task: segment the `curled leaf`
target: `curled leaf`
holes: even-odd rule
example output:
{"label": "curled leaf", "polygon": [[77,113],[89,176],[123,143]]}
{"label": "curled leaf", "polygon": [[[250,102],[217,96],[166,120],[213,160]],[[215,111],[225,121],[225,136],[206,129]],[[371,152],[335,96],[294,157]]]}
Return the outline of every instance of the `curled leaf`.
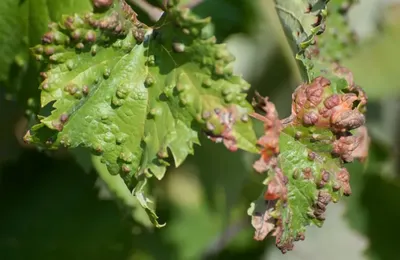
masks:
{"label": "curled leaf", "polygon": [[[256,230],[255,240],[263,239],[269,233],[276,237],[276,245],[283,253],[293,249],[294,241],[303,240],[305,236],[306,226],[311,225],[322,226],[324,220],[326,207],[331,201],[336,202],[343,196],[351,195],[350,174],[342,164],[352,161],[353,157],[361,157],[359,149],[362,141],[366,139],[365,132],[354,136],[352,132],[361,128],[365,121],[362,111],[366,102],[365,93],[359,95],[360,88],[353,85],[349,85],[347,81],[341,78],[332,81],[323,77],[317,77],[310,83],[304,83],[297,88],[293,95],[292,114],[289,118],[279,121],[276,113],[272,113],[274,121],[270,121],[259,115],[255,117],[266,122],[265,135],[259,140],[271,140],[271,133],[275,133],[274,138],[279,137],[279,145],[276,151],[265,156],[265,149],[261,153],[261,157],[254,167],[259,172],[269,172],[265,182],[267,188],[263,193],[263,198],[255,201],[255,208],[259,208],[263,205],[270,205],[265,211],[255,210],[251,211],[253,225]],[[273,105],[266,102],[269,108],[269,112],[274,111]],[[259,223],[269,223],[266,228]],[[365,153],[365,144],[361,150]],[[271,132],[272,128],[280,131]]]}
{"label": "curled leaf", "polygon": [[164,227],[167,223],[161,224],[159,224],[157,220],[158,218],[154,210],[150,205],[152,202],[148,197],[146,194],[145,187],[146,187],[147,179],[145,178],[142,180],[140,180],[132,192],[133,194],[139,202],[142,207],[143,208],[144,208],[152,223],[158,228]]}
{"label": "curled leaf", "polygon": [[279,137],[282,126],[280,121],[274,104],[268,101],[268,98],[263,98],[256,92],[256,100],[254,100],[253,105],[262,109],[265,114],[265,116],[255,113],[252,114],[253,117],[263,122],[264,126],[264,134],[257,142],[258,145],[261,146],[261,158],[252,166],[256,171],[260,173],[264,172],[271,168],[277,167],[277,162],[276,158],[279,153]]}

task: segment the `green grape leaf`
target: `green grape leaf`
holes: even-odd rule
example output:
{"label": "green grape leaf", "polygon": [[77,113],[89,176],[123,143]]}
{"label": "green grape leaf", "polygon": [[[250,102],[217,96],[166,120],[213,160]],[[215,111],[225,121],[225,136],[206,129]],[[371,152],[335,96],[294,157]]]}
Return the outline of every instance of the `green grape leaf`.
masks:
{"label": "green grape leaf", "polygon": [[327,4],[329,0],[296,0],[292,1],[280,0],[275,0],[275,6],[286,36],[296,57],[303,78],[308,81],[312,81],[312,77],[308,74],[308,70],[312,67],[311,61],[305,57],[305,53],[306,48],[315,43],[315,36],[322,33],[325,29],[325,21],[327,14]]}
{"label": "green grape leaf", "polygon": [[265,181],[266,187],[261,197],[250,206],[249,213],[253,218],[252,223],[256,231],[254,238],[261,241],[270,233],[276,237],[276,245],[283,253],[293,248],[293,241],[303,240],[306,226],[311,225],[322,226],[325,216],[325,211],[329,201],[337,202],[341,196],[352,194],[349,182],[350,176],[348,171],[343,166],[344,162],[352,162],[355,158],[364,160],[368,138],[364,130],[365,116],[360,112],[364,110],[366,100],[363,92],[356,88],[346,80],[339,78],[330,80],[319,76],[309,84],[305,83],[299,86],[293,94],[292,114],[289,118],[279,121],[274,105],[266,99],[257,102],[267,115],[256,117],[264,122],[265,134],[259,139],[258,144],[262,146],[261,157],[254,165],[255,171],[262,173],[268,170],[268,176]]}
{"label": "green grape leaf", "polygon": [[[193,144],[198,143],[198,131],[204,131],[214,142],[222,142],[231,151],[241,149],[257,153],[256,139],[248,114],[252,112],[252,107],[245,99],[249,84],[239,77],[232,74],[232,63],[234,59],[225,46],[216,44],[215,37],[204,37],[203,29],[210,23],[210,19],[198,19],[187,9],[172,7],[166,11],[154,28],[146,26],[137,20],[136,15],[124,1],[114,1],[113,5],[103,12],[64,16],[61,22],[52,25],[50,31],[43,36],[43,44],[35,46],[32,50],[37,60],[47,64],[47,70],[42,73],[41,98],[42,114],[39,118],[40,122],[32,127],[25,137],[26,141],[39,144],[49,148],[64,146],[72,148],[82,146],[90,149],[99,157],[113,176],[119,174],[130,188],[134,187],[138,178],[141,184],[145,184],[145,178],[155,177],[161,180],[168,165],[169,149],[175,159],[175,166],[179,166],[193,150]],[[149,209],[141,188],[136,187],[134,193],[145,208]],[[147,210],[154,221],[155,212]]]}
{"label": "green grape leaf", "polygon": [[139,180],[138,184],[137,184],[132,193],[134,194],[137,199],[139,203],[146,212],[153,224],[157,227],[162,227],[166,225],[167,224],[159,224],[157,220],[158,218],[154,210],[149,204],[153,204],[153,201],[148,197],[146,189],[147,179],[148,178],[143,178],[142,180]]}
{"label": "green grape leaf", "polygon": [[[322,74],[326,77],[332,72],[339,61],[346,57],[350,56],[356,44],[356,39],[355,35],[348,25],[347,20],[347,13],[349,9],[356,1],[285,1],[281,2],[276,0],[276,8],[282,24],[284,28],[288,39],[292,46],[304,80],[310,82],[314,79]],[[280,5],[285,4],[285,6]]]}

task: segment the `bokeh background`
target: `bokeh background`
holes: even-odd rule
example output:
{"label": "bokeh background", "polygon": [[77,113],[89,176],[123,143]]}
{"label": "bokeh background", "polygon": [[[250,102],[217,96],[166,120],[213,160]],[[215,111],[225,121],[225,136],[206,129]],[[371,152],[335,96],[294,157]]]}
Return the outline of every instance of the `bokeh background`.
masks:
{"label": "bokeh background", "polygon": [[[155,259],[248,259],[283,260],[378,259],[382,260],[399,259],[400,201],[400,41],[400,1],[362,0],[349,13],[350,25],[358,35],[359,43],[342,62],[353,71],[356,82],[366,90],[369,98],[367,123],[372,140],[369,159],[366,164],[354,163],[349,166],[353,194],[339,203],[328,205],[327,220],[322,228],[308,227],[305,241],[296,243],[294,251],[283,255],[275,248],[273,237],[259,243],[252,239],[253,230],[246,212],[250,202],[258,197],[263,187],[251,169],[253,157],[241,152],[231,153],[221,145],[215,145],[203,137],[202,143],[179,169],[171,167],[163,180],[152,183],[152,190],[157,202],[157,211],[161,222],[168,223],[163,229],[149,229],[131,218],[139,213],[133,208],[128,208],[109,191],[96,171],[104,174],[104,169],[84,150],[48,152],[23,144],[21,138],[38,108],[38,66],[29,55],[28,47],[39,43],[49,21],[56,21],[64,13],[90,10],[90,0],[1,0],[0,5],[0,259],[136,259],[140,260]],[[214,23],[213,30],[219,42],[225,42],[236,57],[235,70],[253,85],[250,94],[256,90],[269,97],[276,105],[282,118],[290,114],[291,93],[300,82],[294,63],[273,8],[272,0],[205,0],[193,10],[201,16],[211,16]],[[148,16],[139,9],[135,8],[141,20],[149,22]]]}

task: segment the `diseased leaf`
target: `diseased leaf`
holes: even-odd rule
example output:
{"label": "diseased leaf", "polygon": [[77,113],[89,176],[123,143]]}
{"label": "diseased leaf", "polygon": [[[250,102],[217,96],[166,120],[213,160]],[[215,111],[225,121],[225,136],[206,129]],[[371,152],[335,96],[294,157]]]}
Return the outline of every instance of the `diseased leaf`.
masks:
{"label": "diseased leaf", "polygon": [[327,4],[330,0],[295,0],[291,1],[283,0],[275,0],[275,6],[286,36],[298,62],[303,79],[310,82],[313,78],[309,73],[309,70],[312,66],[312,62],[304,56],[304,52],[306,48],[313,44],[315,36],[322,33],[325,29],[325,19],[327,15]]}
{"label": "diseased leaf", "polygon": [[[81,146],[89,148],[98,156],[112,175],[120,174],[130,189],[135,186],[137,178],[141,187],[136,187],[134,193],[154,221],[156,217],[148,205],[141,188],[149,177],[162,178],[169,164],[166,160],[169,148],[175,160],[175,166],[179,166],[193,150],[193,144],[198,142],[198,131],[204,130],[212,141],[221,142],[231,151],[242,149],[252,152],[257,152],[255,135],[247,115],[253,110],[245,98],[249,84],[239,77],[232,75],[231,63],[234,59],[224,45],[216,45],[214,37],[204,39],[202,31],[209,23],[210,19],[198,19],[187,9],[172,7],[168,9],[155,27],[151,28],[139,22],[131,8],[123,1],[114,1],[112,7],[102,13],[90,13],[83,15],[64,16],[60,24],[53,24],[50,31],[43,36],[43,44],[32,48],[36,59],[48,64],[47,71],[42,73],[41,96],[42,115],[38,124],[32,127],[25,137],[26,141],[38,143],[50,148],[56,148],[62,145],[71,148]],[[51,112],[45,112],[51,107]]]}
{"label": "diseased leaf", "polygon": [[330,1],[328,5],[328,12],[326,20],[326,28],[324,33],[315,37],[316,43],[306,51],[314,54],[315,58],[319,58],[327,62],[337,62],[342,60],[342,59],[350,56],[354,50],[356,45],[356,36],[348,24],[348,19],[347,14],[349,10],[357,1],[353,0],[337,0],[333,1]]}
{"label": "diseased leaf", "polygon": [[[350,176],[348,171],[343,166],[343,162],[351,162],[354,158],[365,159],[368,142],[366,134],[353,135],[351,130],[358,129],[366,122],[364,116],[360,111],[364,110],[366,100],[363,92],[355,86],[349,74],[345,74],[346,79],[329,80],[322,77],[315,78],[310,84],[304,83],[297,88],[293,95],[292,114],[289,118],[282,120],[282,128],[277,120],[278,116],[272,103],[265,99],[261,107],[266,112],[266,117],[258,116],[265,124],[265,135],[260,138],[258,144],[262,145],[261,158],[254,165],[254,169],[261,173],[268,171],[268,176],[265,181],[266,189],[261,196],[249,210],[249,214],[253,217],[253,225],[256,230],[254,238],[261,241],[270,233],[276,237],[276,245],[283,253],[294,248],[293,241],[303,240],[306,226],[313,224],[321,227],[325,218],[324,213],[329,202],[337,202],[342,195],[350,196],[351,190],[349,182]],[[279,139],[279,147],[275,144]]]}
{"label": "diseased leaf", "polygon": [[141,179],[143,180],[139,180],[138,184],[137,184],[132,193],[137,199],[140,205],[143,207],[147,214],[150,218],[154,225],[159,228],[164,226],[167,224],[159,224],[157,220],[158,218],[154,210],[154,209],[149,205],[153,203],[148,197],[146,194],[146,190],[145,190],[147,182],[146,178]]}
{"label": "diseased leaf", "polygon": [[319,76],[323,76],[332,80],[336,80],[343,72],[343,70],[349,71],[340,66],[340,62],[345,58],[351,56],[356,46],[356,35],[350,28],[347,21],[347,15],[349,8],[353,5],[355,1],[331,1],[328,7],[328,14],[324,26],[326,29],[322,34],[315,36],[313,43],[306,48],[303,56],[300,56],[300,59],[306,66],[309,79],[313,79]]}

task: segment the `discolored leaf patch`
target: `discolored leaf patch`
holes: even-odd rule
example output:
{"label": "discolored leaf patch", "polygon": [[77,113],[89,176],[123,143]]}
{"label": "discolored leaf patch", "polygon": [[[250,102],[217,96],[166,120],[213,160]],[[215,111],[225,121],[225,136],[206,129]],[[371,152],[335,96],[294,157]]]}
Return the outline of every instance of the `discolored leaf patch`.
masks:
{"label": "discolored leaf patch", "polygon": [[[262,240],[269,233],[276,237],[276,245],[284,253],[294,248],[294,241],[303,240],[305,236],[306,226],[313,225],[322,226],[325,216],[326,207],[331,201],[336,202],[343,196],[351,195],[350,174],[342,164],[352,161],[353,157],[360,158],[365,157],[367,134],[362,127],[365,121],[363,111],[366,101],[364,93],[359,94],[360,89],[339,78],[335,82],[323,77],[318,77],[309,84],[305,83],[299,86],[293,94],[292,113],[290,117],[281,121],[276,121],[277,115],[272,104],[267,102],[266,115],[274,115],[275,121],[266,120],[259,116],[257,117],[265,123],[265,135],[259,139],[259,143],[270,144],[275,142],[279,137],[279,147],[265,157],[265,150],[261,150],[261,158],[254,166],[255,170],[262,173],[268,171],[268,176],[265,181],[266,188],[261,199],[257,200],[249,212],[253,219],[253,225],[256,230],[255,239]],[[351,134],[354,129],[361,129],[360,133],[356,135]],[[272,136],[271,129],[281,129]],[[277,145],[267,145],[268,149]],[[259,167],[260,163],[269,167]]]}

